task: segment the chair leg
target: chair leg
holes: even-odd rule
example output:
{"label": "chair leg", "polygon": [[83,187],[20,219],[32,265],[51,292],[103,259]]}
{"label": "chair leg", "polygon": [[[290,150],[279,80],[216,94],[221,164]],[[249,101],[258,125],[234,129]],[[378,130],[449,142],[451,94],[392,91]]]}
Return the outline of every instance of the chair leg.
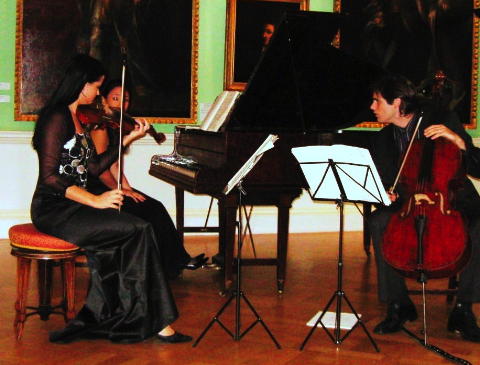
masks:
{"label": "chair leg", "polygon": [[53,262],[50,260],[38,260],[38,292],[39,300],[38,313],[41,319],[41,320],[45,321],[49,319],[49,315],[52,313],[53,309],[51,305],[52,284],[52,280]]}
{"label": "chair leg", "polygon": [[64,282],[64,302],[65,322],[72,320],[75,316],[75,258],[67,259],[62,262],[62,274]]}
{"label": "chair leg", "polygon": [[371,239],[370,232],[368,224],[368,219],[371,214],[372,209],[372,205],[369,203],[364,203],[363,206],[363,240],[364,250],[367,256],[370,256],[370,251]]}
{"label": "chair leg", "polygon": [[452,302],[455,295],[453,292],[458,286],[457,276],[456,275],[449,278],[448,285],[449,292],[447,295],[447,303],[451,303]]}
{"label": "chair leg", "polygon": [[14,327],[16,335],[17,340],[20,340],[23,334],[24,324],[26,317],[26,303],[28,292],[29,277],[30,275],[31,261],[32,260],[20,257],[17,257],[17,298],[15,304],[15,309],[16,313],[14,321]]}

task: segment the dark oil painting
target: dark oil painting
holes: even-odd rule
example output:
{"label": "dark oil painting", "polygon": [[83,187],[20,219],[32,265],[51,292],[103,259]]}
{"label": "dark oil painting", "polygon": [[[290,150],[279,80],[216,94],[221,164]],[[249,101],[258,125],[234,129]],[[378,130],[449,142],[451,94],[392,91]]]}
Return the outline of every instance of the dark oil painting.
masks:
{"label": "dark oil painting", "polygon": [[77,53],[86,53],[100,60],[106,68],[110,79],[121,78],[124,63],[127,84],[132,93],[132,101],[129,114],[151,118],[156,122],[177,123],[194,123],[196,118],[196,64],[198,0],[18,0],[16,74],[16,96],[15,107],[17,120],[34,120],[36,114],[54,90],[72,56]]}
{"label": "dark oil painting", "polygon": [[232,90],[243,90],[256,65],[274,33],[275,29],[285,12],[299,10],[307,10],[309,1],[305,0],[229,0],[228,4],[227,33],[226,81],[226,88]]}
{"label": "dark oil painting", "polygon": [[350,53],[372,62],[391,72],[402,74],[416,84],[422,92],[429,96],[435,96],[441,106],[456,111],[461,120],[466,126],[474,128],[476,124],[476,110],[478,55],[471,51],[478,46],[478,40],[472,36],[478,29],[478,21],[474,14],[474,1],[466,0],[335,0],[335,8],[348,18],[340,33],[340,48]]}

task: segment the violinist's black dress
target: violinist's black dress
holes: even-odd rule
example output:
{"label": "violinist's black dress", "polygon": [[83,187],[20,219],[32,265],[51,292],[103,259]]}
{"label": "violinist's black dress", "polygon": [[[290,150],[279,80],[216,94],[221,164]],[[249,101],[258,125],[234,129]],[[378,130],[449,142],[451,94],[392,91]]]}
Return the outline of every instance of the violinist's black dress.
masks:
{"label": "violinist's black dress", "polygon": [[[135,202],[132,198],[126,196],[123,202],[122,210],[138,217],[148,222],[150,222],[157,237],[162,237],[159,247],[161,254],[162,264],[168,279],[173,279],[179,276],[184,268],[191,258],[185,249],[182,241],[168,212],[162,203],[142,192],[134,189],[145,197],[144,201]],[[100,194],[111,189],[103,184],[99,178],[95,176],[89,176],[88,181],[88,190],[95,194]],[[114,143],[118,138],[118,131],[107,128],[109,140]]]}
{"label": "violinist's black dress", "polygon": [[112,209],[96,209],[65,198],[65,191],[71,184],[86,188],[88,174],[97,175],[105,170],[115,160],[117,147],[113,144],[104,154],[96,155],[89,134],[76,134],[68,107],[59,107],[46,115],[43,127],[38,135],[39,176],[31,207],[32,221],[39,230],[78,245],[85,250],[91,274],[91,283],[85,304],[76,317],[65,329],[51,333],[50,340],[65,342],[78,338],[107,338],[116,342],[136,342],[153,335],[174,321],[179,316],[162,267],[158,241],[163,237],[156,237],[151,224],[133,215]]}

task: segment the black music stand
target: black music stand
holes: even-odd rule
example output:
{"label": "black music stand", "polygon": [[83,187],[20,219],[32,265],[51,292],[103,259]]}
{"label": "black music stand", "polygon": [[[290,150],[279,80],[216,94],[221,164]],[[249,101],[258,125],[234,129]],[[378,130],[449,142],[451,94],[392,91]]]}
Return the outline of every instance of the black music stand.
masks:
{"label": "black music stand", "polygon": [[[383,188],[379,177],[368,150],[349,146],[336,145],[332,146],[315,146],[296,148],[292,150],[300,165],[310,187],[315,186],[314,192],[308,190],[313,201],[335,201],[339,209],[339,232],[337,274],[337,289],[333,294],[301,345],[300,350],[302,350],[315,330],[320,324],[330,338],[335,344],[340,345],[358,325],[362,327],[376,351],[380,351],[374,340],[343,290],[343,242],[344,220],[344,202],[364,202],[389,204],[390,202]],[[356,322],[342,338],[340,333],[341,327],[342,299],[344,299],[356,318]],[[332,335],[325,325],[322,320],[335,299],[336,303],[334,335]]]}
{"label": "black music stand", "polygon": [[[207,326],[193,344],[193,348],[197,345],[216,321],[235,341],[241,340],[257,323],[261,324],[278,349],[282,348],[244,293],[241,288],[241,252],[243,244],[242,209],[242,196],[247,195],[242,185],[243,180],[267,150],[273,147],[273,143],[279,138],[274,135],[269,135],[267,138],[257,150],[232,178],[228,183],[223,192],[226,196],[232,189],[237,188],[238,192],[238,211],[239,219],[237,223],[238,236],[237,237],[237,255],[236,259],[237,269],[235,288],[226,302],[213,317]],[[223,324],[219,318],[224,311],[233,300],[235,298],[235,331],[233,333]],[[241,331],[241,322],[240,318],[241,310],[241,299],[243,299],[256,318],[246,329],[242,334]]]}

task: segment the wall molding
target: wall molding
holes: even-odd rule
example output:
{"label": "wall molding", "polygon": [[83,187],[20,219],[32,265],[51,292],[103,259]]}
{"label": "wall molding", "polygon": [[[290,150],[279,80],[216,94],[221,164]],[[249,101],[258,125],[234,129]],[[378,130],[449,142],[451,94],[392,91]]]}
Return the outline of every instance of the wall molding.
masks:
{"label": "wall molding", "polygon": [[31,143],[31,139],[33,135],[33,132],[29,131],[0,131],[0,144],[29,144]]}
{"label": "wall molding", "polygon": [[[32,131],[0,131],[0,144],[30,144],[33,133]],[[151,136],[148,135],[143,138],[134,142],[136,146],[137,145],[143,145],[158,146],[154,140]],[[173,147],[173,140],[174,135],[171,133],[166,133],[167,139],[161,146]],[[480,146],[480,137],[477,137],[472,139],[475,146]]]}

